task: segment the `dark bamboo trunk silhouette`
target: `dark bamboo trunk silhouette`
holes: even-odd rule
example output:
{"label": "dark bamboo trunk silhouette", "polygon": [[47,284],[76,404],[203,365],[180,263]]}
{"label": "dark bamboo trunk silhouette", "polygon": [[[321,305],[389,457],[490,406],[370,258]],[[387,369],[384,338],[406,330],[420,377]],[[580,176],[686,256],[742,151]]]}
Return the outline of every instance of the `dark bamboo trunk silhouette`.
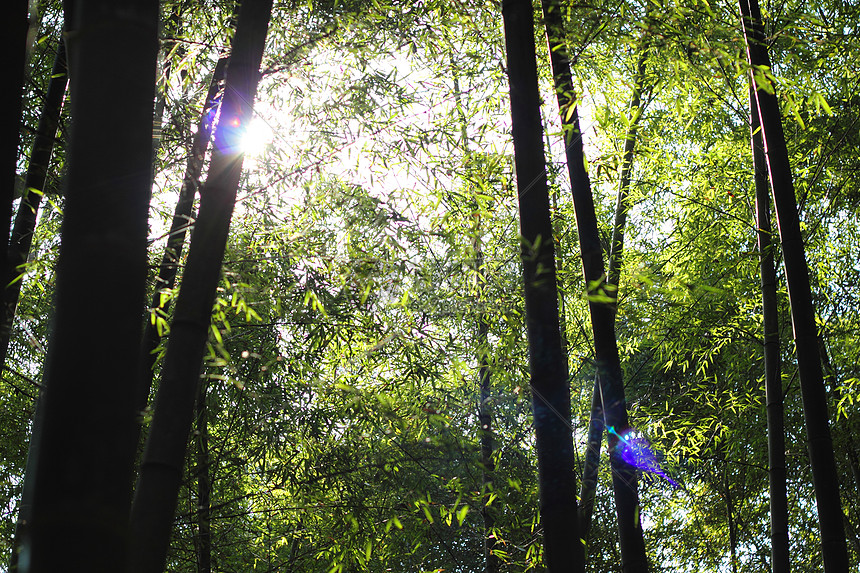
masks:
{"label": "dark bamboo trunk silhouette", "polygon": [[[627,215],[630,209],[629,194],[637,134],[639,121],[644,111],[643,97],[646,82],[645,71],[648,48],[646,37],[640,56],[634,81],[634,89],[628,109],[630,116],[630,125],[625,136],[624,148],[609,257],[609,268],[607,274],[607,293],[616,300],[614,305],[616,309],[623,255],[623,246]],[[587,542],[590,530],[597,482],[600,451],[604,428],[604,415],[599,382],[596,378],[592,398],[580,495],[580,517],[582,536]]]}
{"label": "dark bamboo trunk silhouette", "polygon": [[[558,294],[559,316],[559,321],[562,347],[562,351],[565,356],[569,356],[569,335],[568,326],[566,318],[566,298],[564,290],[559,289]],[[558,204],[558,193],[555,193],[550,190],[550,197],[552,218],[551,221],[554,228],[560,228],[562,218],[559,211]],[[565,255],[564,250],[565,245],[562,243],[558,234],[554,235],[554,243],[556,250],[556,257],[562,261]],[[547,156],[552,157],[551,140],[548,133],[545,133],[546,147],[546,152]],[[581,538],[586,539],[585,535],[581,532]]]}
{"label": "dark bamboo trunk silhouette", "polygon": [[[486,313],[482,311],[478,320],[477,345],[477,356],[479,367],[479,398],[478,411],[480,452],[482,477],[482,491],[485,497],[493,491],[495,467],[493,457],[493,434],[491,397],[491,368],[489,356],[489,323]],[[484,526],[485,573],[498,573],[500,566],[499,558],[493,553],[497,548],[497,540],[493,532],[495,522],[494,509],[486,504],[480,508]],[[479,292],[483,290],[486,283],[486,276],[480,236],[476,234],[473,245],[474,246],[476,281]],[[482,296],[479,301],[484,300]]]}
{"label": "dark bamboo trunk silhouette", "polygon": [[[483,499],[488,499],[494,487],[493,434],[491,398],[492,381],[490,360],[489,325],[487,313],[482,310],[479,315],[476,342],[476,354],[479,370],[478,434],[479,440]],[[498,541],[493,533],[495,522],[494,509],[484,504],[480,510],[484,527],[485,573],[498,573],[501,562],[494,552],[497,548]],[[474,255],[473,269],[475,274],[476,299],[480,305],[484,302],[483,292],[487,281],[480,234],[480,218],[476,217],[472,246]],[[468,144],[468,124],[462,104],[459,78],[455,73],[453,78],[454,96],[460,123],[464,161],[468,175],[471,166],[472,155]],[[457,70],[452,57],[452,69]]]}
{"label": "dark bamboo trunk silhouette", "polygon": [[[170,309],[170,299],[162,300],[162,292],[171,291],[175,286],[187,232],[193,227],[194,215],[193,211],[194,201],[200,186],[200,180],[211,138],[214,121],[223,93],[225,73],[230,54],[222,54],[215,66],[204,101],[203,109],[193,136],[185,170],[167,240],[167,244],[161,260],[150,305],[150,313],[157,314],[146,321],[141,347],[140,374],[137,400],[138,410],[143,411],[147,406],[153,381],[157,349],[163,337],[154,321],[158,316],[165,317]],[[229,21],[230,27],[234,27],[241,1],[237,1]],[[179,25],[178,11],[171,16],[171,25],[176,29]]]}
{"label": "dark bamboo trunk silhouette", "polygon": [[[150,312],[157,312],[159,316],[166,316],[170,306],[169,299],[162,303],[161,294],[174,288],[187,232],[192,225],[193,219],[192,215],[194,200],[200,184],[200,179],[211,136],[213,121],[223,86],[224,75],[228,61],[228,55],[220,58],[216,65],[206,96],[202,114],[194,136],[167,240],[167,244],[159,266],[159,272],[155,282],[155,288],[150,305]],[[153,320],[147,320],[140,350],[140,376],[136,403],[139,411],[146,408],[153,380],[156,351],[161,341],[161,335]]]}
{"label": "dark bamboo trunk silhouette", "polygon": [[2,147],[0,147],[0,186],[0,235],[3,239],[0,243],[0,277],[5,277],[8,273],[8,264],[6,258],[7,240],[9,236],[17,176],[17,167],[22,117],[23,88],[26,69],[29,2],[25,0],[8,0],[4,5],[4,18],[7,23],[4,27],[4,44],[2,52],[4,56],[3,76],[6,80],[7,101],[2,110]]}
{"label": "dark bamboo trunk silhouette", "polygon": [[157,573],[163,570],[171,531],[184,462],[187,438],[191,427],[202,361],[210,328],[211,314],[241,172],[243,156],[240,146],[243,128],[250,122],[273,0],[244,0],[241,6],[229,64],[226,72],[225,91],[207,180],[201,191],[200,208],[173,319],[162,374],[131,513],[132,545],[128,565],[129,571]]}
{"label": "dark bamboo trunk silhouette", "polygon": [[786,481],[785,436],[783,406],[784,402],[781,373],[777,286],[770,216],[770,204],[767,169],[754,90],[750,89],[751,139],[753,156],[756,199],[756,215],[762,296],[766,411],[768,434],[769,497],[771,532],[771,566],[773,573],[787,573],[790,569],[788,527],[788,507]]}
{"label": "dark bamboo trunk silhouette", "polygon": [[[181,12],[183,8],[182,4],[176,4],[168,17],[164,20],[162,34],[170,39],[163,40],[161,51],[163,55],[163,60],[157,81],[157,86],[154,116],[153,155],[156,156],[161,146],[164,121],[164,113],[166,109],[169,82],[173,67],[172,53],[175,49],[180,60],[186,49],[181,45],[177,46],[176,42],[172,38],[178,34],[181,24]],[[152,180],[155,180],[157,166],[154,160],[152,167]]]}
{"label": "dark bamboo trunk silhouette", "polygon": [[[847,462],[853,481],[849,480],[841,481],[841,488],[847,489],[860,483],[860,466],[858,462],[855,437],[860,433],[860,428],[856,418],[848,416],[837,417],[837,432],[845,437],[837,448]],[[836,370],[830,358],[830,354],[823,333],[819,333],[818,341],[824,380],[832,399],[841,404],[845,397],[843,389],[838,383]],[[847,540],[858,554],[860,554],[860,540],[857,536],[857,531],[849,516],[850,510],[847,506],[843,512],[843,520]],[[848,503],[853,505],[855,500],[849,499]]]}
{"label": "dark bamboo trunk silhouette", "polygon": [[[66,52],[62,39],[58,45],[44,104],[32,150],[25,182],[24,192],[14,224],[10,241],[8,258],[10,271],[6,278],[3,303],[3,322],[0,326],[0,365],[5,366],[14,318],[23,280],[23,266],[27,261],[31,245],[41,198],[46,191],[45,187],[50,159],[52,154],[68,79],[66,72]],[[43,419],[42,415],[34,415],[31,441],[18,515],[9,572],[18,571],[18,559],[21,540],[29,523],[32,505],[33,483],[29,477],[36,454],[33,446],[37,445]],[[36,411],[41,413],[41,409],[37,403]]]}
{"label": "dark bamboo trunk silhouette", "polygon": [[646,65],[649,46],[648,41],[648,36],[644,36],[634,80],[634,87],[628,109],[630,123],[625,137],[619,185],[617,196],[607,276],[607,283],[616,290],[620,282],[620,276],[623,258],[623,248],[627,216],[631,207],[629,196],[633,167],[635,147],[638,140],[638,127],[645,108],[642,98],[646,88]]}
{"label": "dark bamboo trunk silhouette", "polygon": [[[146,246],[152,154],[152,120],[157,47],[158,1],[83,0],[74,3],[74,18],[67,22],[67,45],[69,62],[71,114],[75,119],[68,145],[64,216],[56,275],[55,316],[43,381],[44,421],[37,449],[31,527],[22,541],[21,562],[29,562],[29,572],[83,571],[114,572],[125,559],[135,429],[134,384],[126,376],[136,365],[146,274]],[[106,74],[110,74],[110,89],[105,89]],[[98,550],[92,550],[93,540],[98,540]]]}
{"label": "dark bamboo trunk silhouette", "polygon": [[11,554],[8,571],[12,573],[16,573],[22,570],[19,566],[20,555],[24,541],[28,538],[32,517],[32,513],[35,467],[44,424],[44,402],[37,395],[32,422],[32,427],[25,468],[25,473],[22,488],[18,514],[18,519],[16,523]]}
{"label": "dark bamboo trunk silhouette", "polygon": [[[860,462],[852,439],[852,443],[847,444],[846,450],[846,454],[854,485],[860,484]],[[857,554],[860,554],[860,538],[858,538],[858,532],[856,524],[856,516],[853,521],[847,513],[845,516],[846,527],[848,531],[848,538]],[[857,516],[856,503],[852,503],[850,512]]]}
{"label": "dark bamboo trunk silhouette", "polygon": [[59,123],[59,118],[68,81],[66,70],[66,54],[64,42],[59,40],[45,100],[33,144],[25,180],[23,194],[13,227],[7,256],[8,270],[4,282],[2,317],[0,325],[0,365],[5,365],[15,312],[17,307],[24,270],[30,250],[41,200],[44,193],[46,181]]}
{"label": "dark bamboo trunk silhouette", "polygon": [[605,424],[609,430],[609,451],[623,571],[627,573],[647,571],[647,561],[639,512],[639,502],[636,469],[623,459],[618,447],[619,441],[630,431],[620,362],[614,328],[614,304],[599,299],[607,297],[602,251],[589,178],[585,168],[582,140],[566,49],[563,43],[562,20],[559,6],[550,0],[544,0],[543,7],[552,68],[565,142],[565,149],[574,202],[574,206],[595,347],[597,374],[603,406]]}
{"label": "dark bamboo trunk silhouette", "polygon": [[726,501],[726,507],[727,521],[729,532],[729,551],[732,573],[738,573],[737,566],[738,562],[737,553],[738,540],[737,539],[737,525],[735,515],[734,504],[731,492],[728,470],[728,462],[724,458],[723,463],[724,493]]}
{"label": "dark bamboo trunk silhouette", "polygon": [[570,422],[570,396],[566,358],[562,351],[559,321],[553,238],[546,177],[535,52],[533,9],[529,0],[504,0],[502,8],[511,102],[515,165],[519,202],[527,334],[529,343],[530,380],[538,462],[541,523],[543,527],[545,565],[550,573],[584,571],[584,548],[579,539],[572,437]]}
{"label": "dark bamboo trunk silhouette", "polygon": [[[826,391],[824,386],[810,282],[786,142],[782,127],[779,106],[773,85],[767,90],[756,84],[756,75],[752,74],[761,129],[785,268],[809,452],[821,534],[822,554],[826,573],[844,573],[848,571],[848,561],[837,473],[830,430]],[[757,70],[764,66],[770,69],[770,61],[763,39],[760,14],[757,0],[740,0],[741,19],[750,65]],[[769,81],[761,76],[759,82]]]}
{"label": "dark bamboo trunk silhouette", "polygon": [[599,380],[595,377],[591,401],[589,422],[586,435],[586,447],[583,465],[583,473],[579,499],[580,503],[579,513],[580,529],[582,538],[587,544],[592,522],[593,512],[596,493],[601,446],[605,428],[603,406]]}
{"label": "dark bamboo trunk silhouette", "polygon": [[209,470],[210,466],[209,445],[208,412],[206,401],[207,389],[207,382],[201,378],[196,405],[197,479],[198,492],[197,523],[197,573],[211,573],[211,533],[210,510],[211,484]]}

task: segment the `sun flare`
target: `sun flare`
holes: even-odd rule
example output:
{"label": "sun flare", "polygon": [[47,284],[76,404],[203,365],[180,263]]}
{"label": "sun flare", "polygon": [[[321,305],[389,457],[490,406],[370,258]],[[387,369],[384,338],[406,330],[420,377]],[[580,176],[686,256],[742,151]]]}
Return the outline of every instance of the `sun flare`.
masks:
{"label": "sun flare", "polygon": [[241,142],[241,148],[245,155],[256,156],[262,154],[266,147],[273,142],[274,134],[272,128],[262,119],[256,115],[249,124],[242,137]]}

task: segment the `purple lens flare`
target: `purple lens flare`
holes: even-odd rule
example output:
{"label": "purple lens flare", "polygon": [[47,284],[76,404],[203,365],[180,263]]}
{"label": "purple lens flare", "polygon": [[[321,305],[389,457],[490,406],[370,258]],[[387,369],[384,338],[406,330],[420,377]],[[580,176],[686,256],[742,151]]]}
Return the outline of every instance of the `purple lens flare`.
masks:
{"label": "purple lens flare", "polygon": [[634,430],[629,431],[622,435],[617,432],[614,427],[609,426],[608,432],[618,437],[619,441],[616,447],[616,451],[620,456],[622,460],[636,468],[656,475],[663,478],[675,487],[681,487],[678,483],[667,475],[660,466],[658,459],[658,455],[653,451],[648,441]]}

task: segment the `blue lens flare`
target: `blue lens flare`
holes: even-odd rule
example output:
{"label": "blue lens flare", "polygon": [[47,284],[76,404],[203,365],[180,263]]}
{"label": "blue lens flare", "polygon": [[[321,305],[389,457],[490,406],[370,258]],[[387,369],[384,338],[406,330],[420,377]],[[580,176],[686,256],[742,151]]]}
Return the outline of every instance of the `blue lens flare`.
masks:
{"label": "blue lens flare", "polygon": [[218,131],[213,144],[218,147],[218,151],[224,154],[234,154],[241,153],[243,149],[243,141],[246,131],[246,127],[242,122],[240,118],[235,116],[228,117],[222,116],[222,98],[220,94],[205,112],[203,122],[203,127],[211,136],[214,130]]}
{"label": "blue lens flare", "polygon": [[648,441],[643,437],[634,431],[627,431],[622,435],[615,431],[614,427],[609,426],[608,432],[618,437],[619,441],[616,447],[616,452],[625,462],[638,469],[654,474],[663,478],[675,487],[681,487],[678,483],[667,475],[660,466],[658,459],[658,454],[653,451]]}

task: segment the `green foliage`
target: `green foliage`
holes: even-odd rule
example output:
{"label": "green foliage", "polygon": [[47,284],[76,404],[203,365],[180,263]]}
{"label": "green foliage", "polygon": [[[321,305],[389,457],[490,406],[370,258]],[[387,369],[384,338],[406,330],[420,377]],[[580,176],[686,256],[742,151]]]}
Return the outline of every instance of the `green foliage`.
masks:
{"label": "green foliage", "polygon": [[[542,565],[517,230],[500,17],[493,5],[477,2],[285,2],[276,7],[256,110],[265,140],[247,159],[212,321],[205,377],[213,571],[478,571],[484,567],[484,535],[494,536],[503,571],[540,570]],[[736,4],[711,1],[565,3],[568,38],[598,221],[609,243],[626,133],[634,121],[628,108],[640,56],[647,63],[620,286],[616,327],[632,423],[649,438],[679,490],[656,476],[642,476],[642,516],[652,571],[728,571],[733,548],[739,571],[768,568],[767,465],[760,306],[747,109],[748,73]],[[797,187],[823,346],[846,522],[854,564],[860,544],[859,453],[854,443],[860,414],[858,356],[858,182],[858,8],[839,3],[792,2],[764,7],[773,67],[755,73],[778,88]],[[164,2],[162,14],[177,14],[176,28],[164,27],[164,107],[151,206],[151,261],[159,260],[208,78],[228,37],[232,3]],[[41,213],[1,387],[0,549],[11,545],[32,408],[48,333],[62,201],[59,196]],[[574,438],[582,453],[595,373],[571,200],[560,163],[562,145],[546,61],[541,63],[565,335],[570,362]],[[786,293],[780,292],[793,565],[798,571],[821,568]],[[200,546],[197,441],[191,440],[168,570],[194,571]],[[588,551],[590,571],[620,571],[609,472],[602,471]],[[49,2],[33,53],[21,145],[27,150],[60,21],[60,9]],[[488,357],[492,386],[493,480],[486,485],[480,456],[478,350]],[[148,315],[168,337],[171,312],[153,308]],[[50,189],[59,191],[64,151],[56,152]],[[481,319],[490,325],[485,349],[478,341]],[[476,243],[481,245],[483,273],[476,272]],[[485,512],[495,519],[485,532]]]}

